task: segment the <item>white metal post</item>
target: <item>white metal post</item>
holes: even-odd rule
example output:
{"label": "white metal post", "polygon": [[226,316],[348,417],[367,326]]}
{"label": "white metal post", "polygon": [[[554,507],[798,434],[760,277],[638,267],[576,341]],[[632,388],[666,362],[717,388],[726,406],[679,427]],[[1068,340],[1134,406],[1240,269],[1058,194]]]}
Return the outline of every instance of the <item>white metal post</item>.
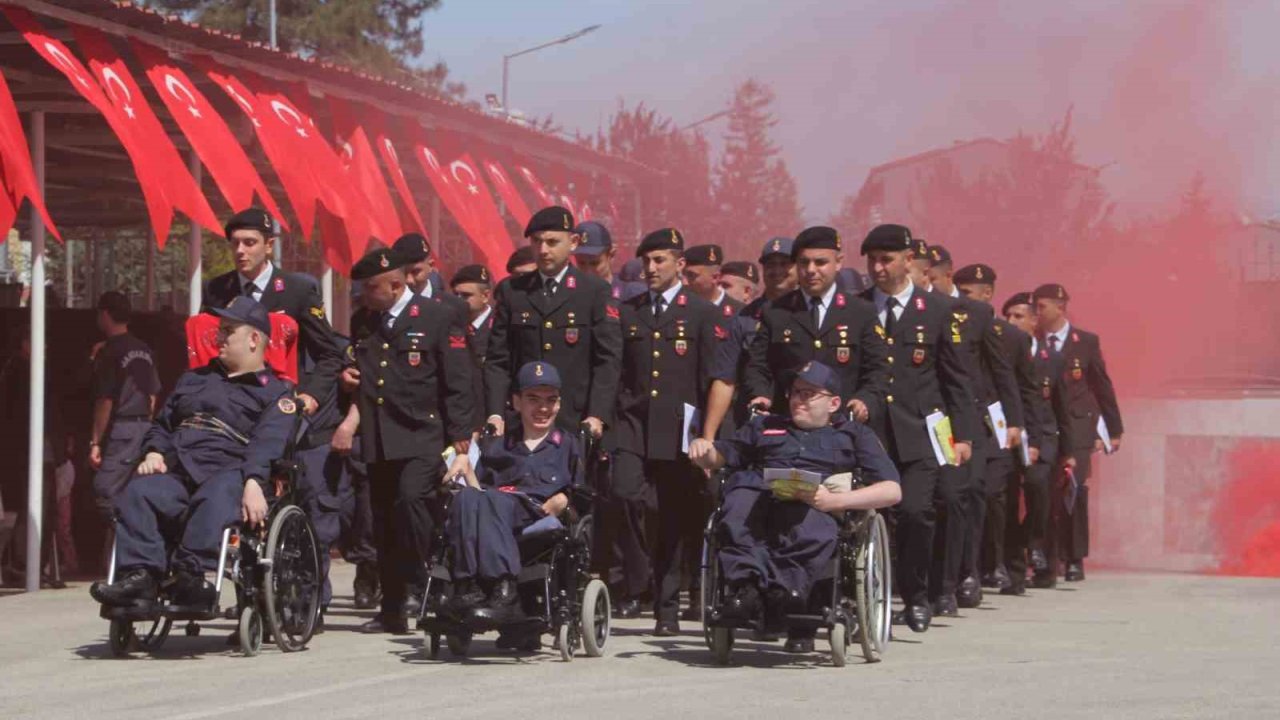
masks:
{"label": "white metal post", "polygon": [[[188,309],[188,316],[194,316],[200,312],[202,301],[202,232],[198,224],[193,221],[190,226],[190,232],[188,246],[188,270],[189,274]],[[202,166],[196,151],[192,148],[189,158],[189,169],[198,186],[202,182]]]}
{"label": "white metal post", "polygon": [[63,242],[64,254],[65,296],[65,308],[74,308],[74,292],[75,288],[73,279],[74,273],[74,241],[67,237]]}
{"label": "white metal post", "polygon": [[323,305],[328,320],[332,326],[334,314],[334,278],[333,269],[326,263],[324,263],[321,278],[321,288]]}
{"label": "white metal post", "polygon": [[[30,398],[28,428],[28,502],[26,565],[26,591],[31,592],[40,590],[43,501],[45,372],[46,352],[45,228],[41,217],[33,203],[30,209],[31,247],[31,329]],[[43,197],[45,190],[45,119],[43,111],[32,111],[31,116],[31,144],[38,191]]]}

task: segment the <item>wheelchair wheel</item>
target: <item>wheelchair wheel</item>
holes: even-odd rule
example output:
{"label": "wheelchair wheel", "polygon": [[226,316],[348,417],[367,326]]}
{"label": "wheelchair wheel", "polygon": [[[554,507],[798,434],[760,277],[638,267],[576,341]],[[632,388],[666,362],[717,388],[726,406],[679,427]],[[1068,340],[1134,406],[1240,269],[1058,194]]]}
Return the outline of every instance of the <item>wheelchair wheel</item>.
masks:
{"label": "wheelchair wheel", "polygon": [[263,625],[262,616],[253,605],[248,605],[240,610],[238,625],[238,632],[240,647],[244,654],[251,657],[258,655],[261,649],[263,640]]}
{"label": "wheelchair wheel", "polygon": [[579,639],[572,622],[564,622],[559,627],[557,633],[556,646],[559,651],[562,660],[566,662],[572,662],[575,656]]}
{"label": "wheelchair wheel", "polygon": [[729,663],[734,640],[734,628],[717,626],[712,628],[710,634],[710,646],[715,662],[720,665],[725,665]]}
{"label": "wheelchair wheel", "polygon": [[271,522],[264,559],[263,588],[264,605],[267,627],[278,647],[285,652],[303,650],[313,635],[320,607],[322,580],[318,546],[313,529],[303,510],[297,506],[290,505],[280,509]]}
{"label": "wheelchair wheel", "polygon": [[700,571],[699,594],[704,641],[709,649],[715,650],[712,640],[713,629],[708,623],[712,613],[716,590],[720,582],[718,565],[715,561],[712,541],[715,519],[714,515],[708,521],[704,534],[704,541],[702,549]]}
{"label": "wheelchair wheel", "polygon": [[604,648],[610,636],[611,614],[611,604],[608,589],[604,582],[598,579],[592,579],[587,584],[583,598],[581,612],[581,628],[580,632],[585,653],[589,657],[599,657],[603,655]]}
{"label": "wheelchair wheel", "polygon": [[446,644],[452,656],[456,658],[465,658],[468,654],[472,639],[471,633],[467,632],[462,632],[458,634],[451,634],[446,636]]}
{"label": "wheelchair wheel", "polygon": [[876,514],[867,523],[855,564],[855,599],[858,625],[857,638],[867,662],[879,662],[883,651],[887,645],[891,628],[891,575],[887,530],[883,516]]}
{"label": "wheelchair wheel", "polygon": [[433,660],[438,659],[441,645],[441,638],[439,633],[432,632],[428,634],[428,657]]}
{"label": "wheelchair wheel", "polygon": [[109,630],[109,644],[112,654],[117,657],[124,657],[135,651],[151,652],[160,648],[166,639],[171,628],[172,620],[166,616],[152,621],[143,621],[135,622],[121,619],[111,620]]}
{"label": "wheelchair wheel", "polygon": [[829,635],[831,656],[832,662],[835,667],[845,667],[847,660],[847,650],[849,645],[848,632],[844,622],[837,622],[830,628]]}

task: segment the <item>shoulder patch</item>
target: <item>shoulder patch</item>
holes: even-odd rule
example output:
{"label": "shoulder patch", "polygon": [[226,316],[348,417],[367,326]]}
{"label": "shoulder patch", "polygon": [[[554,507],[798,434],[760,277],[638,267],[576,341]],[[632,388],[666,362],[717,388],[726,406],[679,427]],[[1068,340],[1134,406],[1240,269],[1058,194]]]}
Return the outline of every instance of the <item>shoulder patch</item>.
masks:
{"label": "shoulder patch", "polygon": [[451,335],[449,337],[449,347],[452,349],[466,349],[466,339],[464,335]]}
{"label": "shoulder patch", "polygon": [[605,309],[606,318],[614,320],[620,320],[620,309],[612,304],[606,304]]}
{"label": "shoulder patch", "polygon": [[325,313],[322,307],[317,306],[313,306],[309,309],[309,313],[319,319],[325,319]]}
{"label": "shoulder patch", "polygon": [[285,288],[285,284],[283,278],[276,278],[274,282],[274,292],[283,292]]}
{"label": "shoulder patch", "polygon": [[1003,325],[997,323],[993,325],[996,334],[1002,336],[1004,331]]}
{"label": "shoulder patch", "polygon": [[726,301],[722,307],[722,314],[726,317],[730,317],[734,315],[733,308]]}
{"label": "shoulder patch", "polygon": [[291,398],[287,397],[283,397],[278,400],[277,405],[280,411],[285,414],[294,414],[297,409],[295,401]]}

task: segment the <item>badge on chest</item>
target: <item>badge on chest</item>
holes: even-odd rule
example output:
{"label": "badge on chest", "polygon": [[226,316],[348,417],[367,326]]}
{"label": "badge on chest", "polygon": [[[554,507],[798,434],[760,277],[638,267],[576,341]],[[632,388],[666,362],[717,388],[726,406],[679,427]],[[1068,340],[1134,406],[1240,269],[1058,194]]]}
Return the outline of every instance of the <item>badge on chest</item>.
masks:
{"label": "badge on chest", "polygon": [[407,354],[407,362],[412,367],[418,367],[421,363],[421,353],[417,351],[412,351]]}
{"label": "badge on chest", "polygon": [[687,354],[688,346],[686,339],[677,339],[674,344],[674,350],[678,356],[683,356]]}

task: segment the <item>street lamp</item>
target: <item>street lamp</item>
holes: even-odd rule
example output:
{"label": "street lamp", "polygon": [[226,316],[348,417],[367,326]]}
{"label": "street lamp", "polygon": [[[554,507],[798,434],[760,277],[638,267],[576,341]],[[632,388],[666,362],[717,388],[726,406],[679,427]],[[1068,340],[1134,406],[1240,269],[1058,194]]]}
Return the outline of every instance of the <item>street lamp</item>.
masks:
{"label": "street lamp", "polygon": [[502,93],[501,100],[503,112],[509,115],[508,97],[509,75],[509,61],[514,58],[556,45],[568,43],[600,28],[601,24],[595,24],[587,27],[554,40],[510,54],[504,55],[503,60]]}

